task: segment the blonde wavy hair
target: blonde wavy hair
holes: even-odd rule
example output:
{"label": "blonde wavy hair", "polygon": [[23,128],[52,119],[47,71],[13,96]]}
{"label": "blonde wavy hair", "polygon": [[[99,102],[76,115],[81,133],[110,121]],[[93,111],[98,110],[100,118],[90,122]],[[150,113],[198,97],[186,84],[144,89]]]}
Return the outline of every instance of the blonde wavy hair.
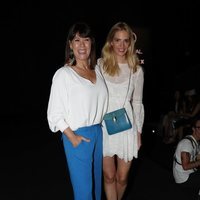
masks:
{"label": "blonde wavy hair", "polygon": [[136,35],[128,25],[124,22],[119,22],[112,26],[107,36],[106,41],[103,47],[101,52],[102,56],[101,62],[103,63],[103,68],[105,72],[111,76],[113,76],[117,74],[119,74],[120,69],[114,54],[113,48],[111,44],[114,38],[116,32],[124,30],[125,31],[129,34],[129,42],[130,42],[126,55],[126,59],[130,69],[132,69],[133,73],[136,72],[139,66],[139,59],[136,53],[135,47],[136,39],[137,41],[137,37]]}

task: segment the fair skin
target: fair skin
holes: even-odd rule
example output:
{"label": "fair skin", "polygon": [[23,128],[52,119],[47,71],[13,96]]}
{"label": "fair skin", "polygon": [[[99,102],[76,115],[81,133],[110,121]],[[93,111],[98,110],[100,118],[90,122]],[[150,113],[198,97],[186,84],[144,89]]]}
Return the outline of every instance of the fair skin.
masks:
{"label": "fair skin", "polygon": [[[104,183],[104,187],[107,199],[108,200],[118,200],[122,199],[124,193],[127,185],[128,175],[131,165],[132,161],[126,162],[122,159],[121,159],[116,156],[116,160],[115,160],[115,156],[113,157],[109,157],[107,156],[103,158],[103,165]],[[111,43],[116,58],[118,63],[127,63],[126,56],[127,51],[130,44],[129,37],[128,33],[126,31],[122,30],[123,31],[118,31],[116,32],[112,42]],[[141,133],[138,132],[138,145],[140,149],[141,143]],[[115,162],[115,161],[117,162],[117,168]]]}
{"label": "fair skin", "polygon": [[[89,64],[89,59],[91,48],[91,42],[90,38],[83,38],[76,34],[76,35],[72,41],[70,41],[70,48],[73,50],[74,56],[76,60],[76,65],[71,67],[77,74],[83,78],[88,80],[92,83],[95,84],[96,82],[96,76],[95,71],[88,68]],[[82,136],[76,134],[72,131],[70,127],[68,127],[68,128],[64,130],[64,133],[68,138],[74,147],[77,147],[82,141],[89,142],[90,142],[90,140]]]}
{"label": "fair skin", "polygon": [[[187,152],[181,152],[181,159],[182,165],[184,170],[187,170],[200,167],[200,161],[198,156],[196,161],[192,161],[191,163],[190,158],[190,154]],[[200,120],[198,120],[195,126],[195,127],[192,128],[193,132],[192,134],[194,138],[198,141],[200,141]]]}

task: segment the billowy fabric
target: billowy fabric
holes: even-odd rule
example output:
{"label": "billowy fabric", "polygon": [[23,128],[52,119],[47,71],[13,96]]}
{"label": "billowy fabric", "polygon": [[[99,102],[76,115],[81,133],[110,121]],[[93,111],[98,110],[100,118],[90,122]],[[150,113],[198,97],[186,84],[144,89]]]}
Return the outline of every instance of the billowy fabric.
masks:
{"label": "billowy fabric", "polygon": [[116,155],[120,158],[125,160],[125,162],[132,161],[133,157],[138,158],[138,144],[137,142],[138,132],[142,133],[142,129],[144,121],[144,114],[143,97],[143,93],[144,75],[142,67],[139,67],[135,73],[131,73],[129,90],[128,92],[127,99],[126,96],[129,82],[130,70],[127,64],[119,64],[120,70],[121,73],[117,76],[112,77],[104,73],[101,63],[98,59],[98,63],[100,66],[101,70],[106,82],[107,88],[108,86],[109,97],[108,112],[110,112],[123,107],[124,102],[126,98],[126,101],[124,106],[130,119],[133,126],[132,128],[126,131],[112,135],[108,135],[104,122],[103,123],[103,155],[113,157],[111,156]]}
{"label": "billowy fabric", "polygon": [[49,126],[52,132],[56,132],[60,130],[62,132],[69,127],[73,130],[83,127],[101,123],[104,115],[107,109],[108,96],[108,92],[106,86],[98,65],[95,69],[96,77],[96,83],[92,83],[90,80],[86,79],[81,76],[69,66],[65,65],[56,71],[53,77],[48,106],[47,115]]}

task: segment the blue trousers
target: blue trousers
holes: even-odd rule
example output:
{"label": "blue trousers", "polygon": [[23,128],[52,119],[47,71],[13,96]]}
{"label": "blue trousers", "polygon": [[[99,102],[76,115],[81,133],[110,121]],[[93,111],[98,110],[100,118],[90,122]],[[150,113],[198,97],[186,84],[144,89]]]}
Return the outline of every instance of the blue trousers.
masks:
{"label": "blue trousers", "polygon": [[72,143],[68,139],[66,135],[62,134],[64,148],[68,166],[71,181],[73,189],[74,195],[74,200],[93,200],[95,195],[95,200],[101,200],[102,172],[102,129],[100,124],[96,124],[98,125],[94,125],[87,127],[82,127],[76,130],[75,134],[81,135],[91,140],[88,142],[82,141],[77,147],[73,147]]}

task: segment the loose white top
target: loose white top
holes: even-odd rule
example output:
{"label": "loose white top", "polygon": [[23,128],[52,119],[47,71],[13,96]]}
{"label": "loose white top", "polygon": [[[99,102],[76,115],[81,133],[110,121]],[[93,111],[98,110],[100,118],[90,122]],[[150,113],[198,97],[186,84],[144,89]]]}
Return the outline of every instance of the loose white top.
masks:
{"label": "loose white top", "polygon": [[66,65],[56,71],[53,77],[48,106],[47,113],[47,117],[50,128],[52,132],[56,132],[59,130],[62,132],[69,127],[73,130],[75,130],[81,127],[88,126],[101,123],[104,115],[107,109],[108,98],[108,94],[104,79],[101,74],[98,65],[95,69],[96,77],[96,83],[92,83],[90,80],[86,79],[81,76],[70,67]]}
{"label": "loose white top", "polygon": [[[103,156],[109,156],[118,155],[119,158],[123,159],[127,162],[133,159],[133,157],[138,157],[138,144],[137,142],[138,132],[142,133],[142,129],[144,120],[144,108],[142,100],[143,100],[143,89],[144,77],[142,68],[140,66],[135,73],[130,74],[130,70],[127,64],[119,64],[120,70],[121,73],[117,76],[112,77],[104,73],[102,66],[100,66],[108,88],[109,93],[109,97],[108,112],[110,112],[123,107],[123,103],[131,122],[133,126],[132,128],[126,131],[112,135],[108,135],[104,122],[103,123]],[[127,92],[129,81],[130,76],[130,83],[129,90],[127,96]],[[101,65],[101,63],[99,59],[97,64]]]}

